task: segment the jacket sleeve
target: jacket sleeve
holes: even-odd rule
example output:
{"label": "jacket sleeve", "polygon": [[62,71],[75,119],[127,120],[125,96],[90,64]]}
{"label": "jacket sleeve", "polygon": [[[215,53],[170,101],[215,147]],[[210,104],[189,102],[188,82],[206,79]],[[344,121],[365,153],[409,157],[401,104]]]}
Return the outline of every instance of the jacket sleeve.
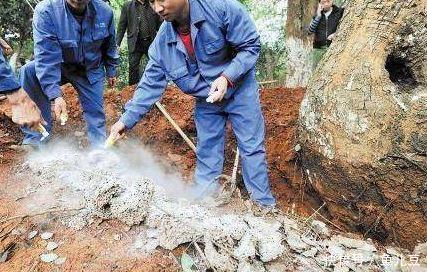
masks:
{"label": "jacket sleeve", "polygon": [[16,80],[13,73],[11,68],[5,58],[4,58],[2,49],[0,47],[0,94],[4,94],[12,92],[20,88],[19,84]]}
{"label": "jacket sleeve", "polygon": [[109,30],[109,35],[104,42],[103,56],[105,68],[106,70],[106,76],[109,78],[117,76],[117,68],[119,65],[119,56],[118,54],[116,41],[115,30],[114,17],[112,13],[111,17],[108,32]]}
{"label": "jacket sleeve", "polygon": [[132,99],[125,104],[125,112],[120,119],[125,125],[127,129],[133,128],[143,117],[158,100],[160,99],[164,92],[167,84],[166,76],[163,69],[159,63],[154,52],[155,48],[152,46],[149,51],[149,60],[144,73],[137,87]]}
{"label": "jacket sleeve", "polygon": [[229,42],[237,53],[230,64],[223,73],[231,82],[235,83],[241,79],[248,71],[254,67],[258,59],[261,46],[260,43],[260,38],[254,23],[243,5],[235,0],[224,0],[222,10],[223,26],[227,42]]}
{"label": "jacket sleeve", "polygon": [[42,90],[51,101],[61,95],[61,91],[60,87],[61,77],[62,50],[57,37],[55,34],[55,29],[52,18],[50,16],[45,10],[36,7],[33,20],[33,30],[34,46],[35,66],[36,74],[41,86]]}
{"label": "jacket sleeve", "polygon": [[128,4],[126,3],[122,8],[118,25],[117,34],[117,44],[119,47],[123,39],[128,26],[127,23],[128,21],[127,16]]}
{"label": "jacket sleeve", "polygon": [[316,32],[320,21],[321,19],[321,17],[314,16],[312,19],[308,29],[309,33],[311,34]]}

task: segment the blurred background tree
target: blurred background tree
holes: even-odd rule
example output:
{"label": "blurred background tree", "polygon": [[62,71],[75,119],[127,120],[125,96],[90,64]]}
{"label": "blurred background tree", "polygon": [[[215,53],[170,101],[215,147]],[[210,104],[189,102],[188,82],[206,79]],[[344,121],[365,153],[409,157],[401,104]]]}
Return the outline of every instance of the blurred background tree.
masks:
{"label": "blurred background tree", "polygon": [[0,31],[2,38],[5,38],[14,48],[14,50],[25,57],[29,57],[32,53],[32,29],[31,25],[32,21],[32,9],[30,5],[32,1],[34,6],[37,3],[31,0],[0,0]]}

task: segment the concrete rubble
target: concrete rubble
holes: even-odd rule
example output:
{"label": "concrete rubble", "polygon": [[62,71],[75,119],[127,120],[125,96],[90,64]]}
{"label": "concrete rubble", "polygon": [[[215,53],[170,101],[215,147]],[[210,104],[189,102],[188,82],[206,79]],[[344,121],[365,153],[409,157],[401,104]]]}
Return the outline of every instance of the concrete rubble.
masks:
{"label": "concrete rubble", "polygon": [[[391,256],[390,252],[378,248],[370,241],[349,238],[343,235],[333,235],[331,230],[323,223],[317,220],[305,221],[286,215],[271,217],[258,217],[248,212],[233,213],[224,208],[205,207],[188,199],[170,197],[158,183],[143,176],[138,176],[122,165],[122,157],[108,151],[87,155],[72,149],[64,149],[61,156],[34,156],[29,158],[24,165],[25,169],[39,180],[39,188],[57,183],[71,191],[73,196],[78,195],[83,206],[81,210],[62,219],[65,225],[83,227],[91,222],[94,218],[117,219],[130,226],[142,224],[146,227],[133,244],[134,249],[150,253],[158,247],[170,250],[187,243],[197,242],[202,252],[195,250],[191,253],[205,269],[211,268],[217,271],[238,271],[242,272],[261,271],[384,271],[384,266],[381,262],[384,256]],[[415,253],[420,255],[420,265],[427,267],[426,254],[426,244],[417,247]],[[51,262],[59,258],[54,253],[42,255],[42,261]]]}

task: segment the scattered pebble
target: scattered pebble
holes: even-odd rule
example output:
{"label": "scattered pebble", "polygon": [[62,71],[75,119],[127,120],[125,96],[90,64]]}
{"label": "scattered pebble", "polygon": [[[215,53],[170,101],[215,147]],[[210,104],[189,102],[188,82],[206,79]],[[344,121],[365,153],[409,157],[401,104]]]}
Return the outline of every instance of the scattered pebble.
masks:
{"label": "scattered pebble", "polygon": [[113,237],[113,239],[117,241],[121,240],[121,235],[119,234],[115,234]]}
{"label": "scattered pebble", "polygon": [[29,238],[27,239],[33,239],[38,233],[39,232],[35,230],[33,231],[32,231],[29,233],[27,237]]}
{"label": "scattered pebble", "polygon": [[58,246],[58,244],[54,242],[48,242],[46,249],[49,251],[51,251],[57,248]]}
{"label": "scattered pebble", "polygon": [[50,263],[56,260],[57,258],[58,260],[58,255],[57,255],[54,253],[51,253],[47,254],[42,254],[41,256],[41,260],[46,263]]}
{"label": "scattered pebble", "polygon": [[41,234],[41,237],[43,240],[47,240],[53,237],[53,233],[51,232],[45,232]]}
{"label": "scattered pebble", "polygon": [[66,259],[66,257],[59,257],[61,258],[56,258],[58,259],[54,260],[54,264],[57,265],[63,265],[61,264],[65,263]]}
{"label": "scattered pebble", "polygon": [[20,228],[13,229],[11,232],[11,234],[17,236],[21,235],[25,233],[25,230],[24,229],[20,227]]}

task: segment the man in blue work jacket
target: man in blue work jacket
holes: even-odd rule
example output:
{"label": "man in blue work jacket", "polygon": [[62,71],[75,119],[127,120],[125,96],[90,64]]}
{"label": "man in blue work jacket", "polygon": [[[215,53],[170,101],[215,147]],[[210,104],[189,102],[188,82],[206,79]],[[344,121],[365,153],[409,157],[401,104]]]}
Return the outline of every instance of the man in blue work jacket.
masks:
{"label": "man in blue work jacket", "polygon": [[[50,133],[52,126],[51,101],[54,105],[54,112],[57,119],[67,114],[66,104],[61,92],[60,84],[71,83],[77,91],[83,111],[83,115],[87,125],[88,137],[91,145],[97,145],[105,141],[105,115],[103,107],[103,100],[104,78],[107,77],[110,86],[114,86],[116,79],[116,69],[118,65],[118,56],[115,38],[115,30],[113,13],[110,7],[101,0],[45,0],[36,5],[33,21],[34,51],[35,59],[21,68],[21,82],[24,89],[40,108],[43,117],[47,124],[46,128]],[[23,127],[25,135],[23,144],[38,145],[42,136],[38,133]]]}
{"label": "man in blue work jacket", "polygon": [[173,81],[183,92],[194,96],[196,100],[195,113],[195,120],[197,131],[197,164],[195,174],[195,182],[205,188],[223,171],[226,120],[230,120],[241,152],[244,183],[253,200],[262,206],[275,206],[275,199],[272,195],[268,179],[264,139],[264,121],[260,105],[258,86],[255,76],[255,65],[259,55],[260,47],[259,35],[244,6],[235,0],[150,0],[151,7],[165,20],[149,50],[149,62],[133,97],[125,106],[126,111],[111,130],[111,138],[120,139],[124,131],[132,128],[149,110],[152,105],[161,98],[169,79]]}
{"label": "man in blue work jacket", "polygon": [[12,121],[19,125],[26,126],[32,129],[37,129],[40,124],[44,124],[41,115],[40,111],[24,90],[22,90],[20,84],[16,80],[14,76],[11,68],[7,61],[5,60],[2,47],[0,45],[0,94],[4,94],[8,99],[12,109]]}

